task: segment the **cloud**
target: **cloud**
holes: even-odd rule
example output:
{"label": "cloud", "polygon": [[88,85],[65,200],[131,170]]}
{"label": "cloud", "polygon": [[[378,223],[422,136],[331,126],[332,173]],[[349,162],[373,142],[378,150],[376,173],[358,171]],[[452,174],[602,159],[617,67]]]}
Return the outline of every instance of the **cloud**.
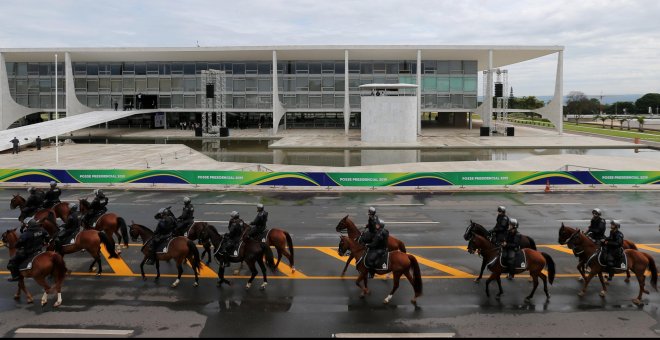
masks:
{"label": "cloud", "polygon": [[[250,0],[238,1],[110,0],[85,1],[71,0],[52,2],[33,0],[10,1],[0,1],[0,12],[4,14],[0,26],[0,47],[136,47],[195,46],[197,41],[203,46],[382,44],[483,45],[564,45],[564,92],[577,90],[590,94],[602,92],[612,94],[660,92],[660,32],[657,28],[657,18],[660,14],[660,1],[601,0],[597,1],[529,1],[521,2],[481,0],[443,1],[424,0],[411,2],[389,0],[351,1],[345,0],[323,1],[292,0],[284,1]],[[518,95],[547,95],[553,93],[556,64],[556,55],[509,66],[509,84]]]}

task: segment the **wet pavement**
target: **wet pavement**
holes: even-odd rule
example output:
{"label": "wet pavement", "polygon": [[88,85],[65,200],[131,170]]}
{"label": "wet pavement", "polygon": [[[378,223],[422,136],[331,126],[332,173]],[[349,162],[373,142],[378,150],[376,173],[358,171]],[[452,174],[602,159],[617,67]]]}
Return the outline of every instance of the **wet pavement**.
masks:
{"label": "wet pavement", "polygon": [[[551,337],[657,337],[660,326],[660,293],[653,291],[643,298],[644,306],[638,307],[630,301],[637,291],[637,282],[624,283],[621,274],[614,279],[604,300],[598,297],[597,281],[591,284],[586,297],[579,298],[574,255],[549,247],[557,245],[557,229],[561,223],[585,227],[593,207],[601,207],[606,219],[620,219],[625,237],[646,247],[644,251],[660,260],[660,210],[660,192],[540,193],[422,193],[418,194],[334,193],[167,192],[149,191],[105,190],[110,200],[109,210],[136,222],[154,227],[153,215],[160,207],[171,206],[178,215],[183,195],[188,195],[195,205],[196,220],[206,220],[224,230],[230,212],[237,209],[248,222],[254,217],[256,203],[262,202],[269,213],[269,226],[286,229],[293,237],[297,275],[291,275],[286,259],[276,273],[269,272],[269,285],[264,292],[257,288],[262,283],[260,274],[250,290],[245,290],[245,269],[239,276],[228,275],[234,285],[217,288],[213,272],[200,280],[200,287],[192,288],[191,269],[186,266],[181,284],[176,290],[168,287],[174,279],[168,274],[155,283],[152,275],[145,282],[137,276],[120,273],[107,260],[103,261],[105,276],[97,277],[84,273],[92,259],[85,253],[67,255],[65,261],[75,274],[66,278],[63,290],[63,305],[55,311],[52,307],[53,295],[48,306],[27,305],[24,298],[16,303],[12,298],[16,285],[0,279],[0,334],[12,338],[19,327],[133,330],[132,336],[155,337],[325,337],[348,333],[452,333],[457,337]],[[551,299],[546,301],[541,286],[530,304],[523,303],[532,286],[522,274],[512,281],[503,280],[504,295],[500,301],[485,296],[483,283],[475,284],[471,279],[477,274],[481,259],[466,252],[462,235],[470,219],[492,227],[497,205],[506,205],[509,216],[519,219],[521,232],[534,238],[540,250],[551,255],[557,264],[557,277],[550,289]],[[347,214],[359,225],[364,225],[368,206],[375,206],[391,234],[405,242],[409,252],[419,257],[424,279],[424,294],[419,298],[417,308],[409,303],[413,291],[405,279],[389,305],[382,303],[393,281],[379,278],[370,281],[371,295],[362,300],[354,283],[355,269],[350,267],[345,278],[339,277],[344,262],[330,255],[338,245],[338,235],[334,230],[339,220]],[[16,225],[17,211],[9,211],[9,199],[14,190],[0,190],[0,232]],[[131,272],[139,275],[140,247],[135,244],[122,252],[122,260]],[[62,197],[68,201],[91,195],[91,190],[65,190]],[[0,271],[6,268],[7,249],[0,251]],[[173,264],[161,263],[163,273],[174,274],[176,270]],[[35,282],[30,280],[27,286],[36,297],[41,295]],[[146,266],[147,273],[154,274],[155,268]],[[212,263],[210,270],[217,271],[217,263]]]}

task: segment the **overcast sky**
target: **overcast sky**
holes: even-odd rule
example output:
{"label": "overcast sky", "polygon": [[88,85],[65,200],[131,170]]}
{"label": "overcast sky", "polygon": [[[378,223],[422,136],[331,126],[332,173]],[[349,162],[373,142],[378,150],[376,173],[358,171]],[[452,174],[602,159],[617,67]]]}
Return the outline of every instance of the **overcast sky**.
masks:
{"label": "overcast sky", "polygon": [[[343,0],[287,1],[263,0],[218,1],[128,0],[47,0],[1,0],[0,5],[0,46],[5,48],[36,47],[176,47],[213,46],[361,44],[498,45],[564,45],[564,94],[576,90],[591,95],[660,92],[660,1],[599,0],[595,1],[499,1],[475,0],[443,1]],[[509,81],[516,96],[531,95],[552,95],[557,58],[555,54],[508,67]]]}

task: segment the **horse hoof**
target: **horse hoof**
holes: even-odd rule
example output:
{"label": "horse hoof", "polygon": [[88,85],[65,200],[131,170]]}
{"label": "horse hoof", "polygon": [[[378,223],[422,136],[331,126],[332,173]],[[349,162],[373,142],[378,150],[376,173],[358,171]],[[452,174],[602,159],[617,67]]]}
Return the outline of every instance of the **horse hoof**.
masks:
{"label": "horse hoof", "polygon": [[28,298],[27,301],[28,304],[31,304],[35,301],[31,298]]}
{"label": "horse hoof", "polygon": [[640,305],[641,303],[642,302],[638,299],[633,299],[632,302],[636,305]]}
{"label": "horse hoof", "polygon": [[251,288],[251,283],[247,283],[245,287],[246,291],[247,290]]}
{"label": "horse hoof", "polygon": [[411,302],[413,305],[417,306],[417,304],[416,299],[412,299]]}
{"label": "horse hoof", "polygon": [[15,296],[14,294],[14,300],[19,300],[20,299],[20,295],[16,294]]}
{"label": "horse hoof", "polygon": [[600,297],[604,298],[606,294],[605,291],[601,290],[599,294]]}
{"label": "horse hoof", "polygon": [[147,279],[147,277],[146,276],[142,276],[143,281],[146,281]]}
{"label": "horse hoof", "polygon": [[625,283],[629,283],[630,281],[629,277],[628,279],[627,277],[624,281]]}
{"label": "horse hoof", "polygon": [[96,267],[91,267],[89,271],[90,272],[95,272],[97,270]]}
{"label": "horse hoof", "polygon": [[648,294],[649,294],[651,293],[647,290],[645,289],[644,288],[643,293]]}
{"label": "horse hoof", "polygon": [[384,299],[383,302],[385,304],[389,304],[389,300],[388,299]]}
{"label": "horse hoof", "polygon": [[479,283],[481,279],[479,278],[475,279],[472,281],[475,283]]}
{"label": "horse hoof", "polygon": [[56,301],[53,305],[54,308],[58,308],[61,304],[61,301]]}
{"label": "horse hoof", "polygon": [[526,302],[524,303],[531,303],[531,298],[530,297],[526,297],[524,301]]}
{"label": "horse hoof", "polygon": [[292,273],[295,273],[296,272],[296,268],[294,267],[292,267]]}
{"label": "horse hoof", "polygon": [[500,295],[496,295],[495,298],[498,302],[500,299]]}
{"label": "horse hoof", "polygon": [[363,293],[361,294],[360,295],[360,299],[364,299],[365,298],[365,294]]}
{"label": "horse hoof", "polygon": [[198,287],[199,285],[199,283],[198,282],[194,282],[193,285],[193,287]]}
{"label": "horse hoof", "polygon": [[268,282],[264,282],[264,284],[263,282],[259,289],[263,291],[264,290],[266,289],[267,283]]}
{"label": "horse hoof", "polygon": [[180,280],[179,279],[175,280],[171,285],[171,288],[176,288],[179,284]]}
{"label": "horse hoof", "polygon": [[96,273],[96,276],[99,277],[103,274],[101,273]]}
{"label": "horse hoof", "polygon": [[581,282],[585,279],[582,277],[578,277],[577,280],[579,282]]}

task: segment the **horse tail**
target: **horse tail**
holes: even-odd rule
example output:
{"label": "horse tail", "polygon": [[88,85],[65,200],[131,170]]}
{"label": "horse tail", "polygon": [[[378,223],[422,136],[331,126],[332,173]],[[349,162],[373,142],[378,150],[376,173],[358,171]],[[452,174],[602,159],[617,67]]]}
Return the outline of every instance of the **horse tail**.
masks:
{"label": "horse tail", "polygon": [[189,249],[188,255],[188,259],[195,273],[199,273],[201,269],[201,261],[199,252],[195,244],[192,240],[187,240],[187,244]]}
{"label": "horse tail", "polygon": [[554,261],[550,255],[544,252],[542,252],[543,257],[545,258],[548,269],[548,280],[550,284],[552,284],[554,280],[555,276],[555,265]]}
{"label": "horse tail", "polygon": [[265,257],[267,266],[274,272],[276,268],[274,260],[274,256],[272,251],[270,247],[263,243],[261,243],[261,247]]}
{"label": "horse tail", "polygon": [[118,216],[117,219],[117,221],[119,225],[120,231],[121,229],[122,238],[126,247],[128,247],[128,240],[129,238],[127,225],[124,219],[123,218]]}
{"label": "horse tail", "polygon": [[651,284],[653,288],[657,291],[657,280],[658,276],[657,269],[655,262],[652,256],[646,253],[643,252],[639,252],[642,254],[647,258],[648,262],[648,268],[651,273]]}
{"label": "horse tail", "polygon": [[407,254],[408,257],[411,263],[411,264],[413,271],[413,282],[411,282],[412,285],[416,296],[421,296],[423,289],[423,287],[420,267],[416,257],[410,254]]}
{"label": "horse tail", "polygon": [[294,265],[294,251],[292,239],[289,233],[285,231],[284,232],[286,239],[288,249],[291,256],[290,263],[291,267],[295,266]]}
{"label": "horse tail", "polygon": [[529,247],[530,249],[537,250],[537,247],[535,242],[534,239],[528,236],[527,237],[528,241],[530,246]]}
{"label": "horse tail", "polygon": [[98,231],[98,234],[101,241],[106,248],[109,254],[109,258],[117,258],[120,256],[116,253],[115,248],[115,243],[113,238],[108,237],[106,233],[103,231]]}

